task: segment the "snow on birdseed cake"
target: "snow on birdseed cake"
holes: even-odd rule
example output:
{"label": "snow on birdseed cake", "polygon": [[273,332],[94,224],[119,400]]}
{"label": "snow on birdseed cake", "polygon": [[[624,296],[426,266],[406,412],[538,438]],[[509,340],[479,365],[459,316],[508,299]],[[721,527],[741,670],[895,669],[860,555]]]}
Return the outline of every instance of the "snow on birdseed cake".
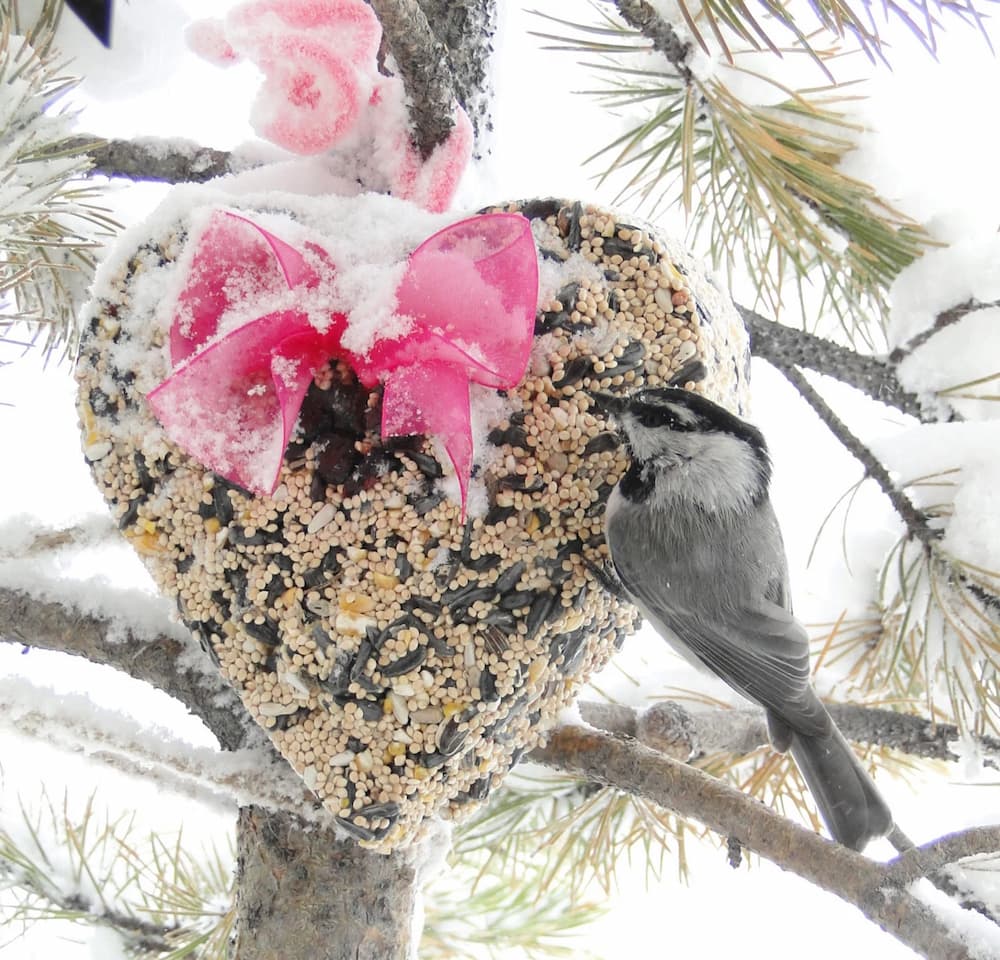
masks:
{"label": "snow on birdseed cake", "polygon": [[145,400],[169,372],[168,331],[188,258],[185,244],[195,222],[219,202],[287,233],[304,226],[328,239],[335,257],[397,259],[455,217],[432,215],[386,197],[216,196],[202,191],[160,211],[144,229],[130,231],[100,271],[77,372],[84,454],[122,532],[276,747],[350,836],[383,851],[409,841],[427,815],[460,816],[485,799],[594,672],[602,667],[638,623],[635,610],[605,589],[604,501],[627,465],[611,427],[595,409],[587,390],[622,392],[674,382],[740,410],[746,385],[746,332],[729,302],[682,251],[606,211],[567,201],[539,200],[490,208],[521,213],[530,220],[539,256],[539,298],[532,358],[522,383],[508,392],[473,386],[474,465],[464,521],[454,472],[438,437],[380,437],[381,388],[366,389],[343,359],[322,366],[308,389],[272,495],[253,495],[200,465],[169,441]]}

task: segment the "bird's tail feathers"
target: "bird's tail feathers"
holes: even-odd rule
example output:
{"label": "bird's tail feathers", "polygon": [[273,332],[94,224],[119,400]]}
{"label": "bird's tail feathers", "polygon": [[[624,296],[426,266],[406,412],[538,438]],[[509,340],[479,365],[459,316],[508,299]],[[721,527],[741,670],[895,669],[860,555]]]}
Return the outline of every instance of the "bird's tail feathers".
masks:
{"label": "bird's tail feathers", "polygon": [[888,806],[843,735],[834,727],[830,734],[822,736],[795,735],[791,744],[791,752],[814,798],[831,835],[841,844],[857,850],[863,849],[870,840],[887,834],[893,829],[893,818]]}

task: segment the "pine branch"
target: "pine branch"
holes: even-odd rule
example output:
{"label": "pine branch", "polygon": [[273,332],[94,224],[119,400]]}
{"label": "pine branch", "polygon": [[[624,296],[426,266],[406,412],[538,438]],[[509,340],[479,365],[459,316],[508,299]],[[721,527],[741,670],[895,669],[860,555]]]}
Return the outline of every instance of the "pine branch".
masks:
{"label": "pine branch", "polygon": [[785,366],[775,363],[779,370],[794,386],[847,451],[858,460],[865,469],[867,476],[873,479],[888,498],[905,525],[910,536],[921,542],[928,551],[932,551],[941,537],[941,531],[931,527],[926,513],[916,507],[906,494],[896,486],[885,467],[868,447],[855,436],[797,368],[790,365]]}
{"label": "pine branch", "polygon": [[875,400],[890,405],[904,413],[925,421],[927,416],[917,395],[907,391],[899,382],[893,368],[883,360],[863,354],[802,330],[792,328],[769,319],[749,308],[736,305],[750,333],[752,354],[770,362],[781,370],[796,366],[804,367],[834,378],[855,388]]}
{"label": "pine branch", "polygon": [[628,25],[637,30],[652,41],[653,48],[664,55],[675,69],[686,86],[693,82],[694,77],[686,61],[691,52],[691,44],[681,40],[671,24],[659,16],[655,8],[643,0],[612,0],[622,18]]}
{"label": "pine branch", "polygon": [[241,158],[232,152],[204,147],[183,138],[162,139],[151,137],[140,137],[130,140],[119,139],[101,140],[84,134],[69,141],[74,151],[86,154],[93,164],[91,173],[109,177],[133,180],[171,183],[188,182],[206,182],[217,177],[247,169],[258,164]]}
{"label": "pine branch", "polygon": [[670,759],[638,743],[579,726],[563,724],[553,730],[545,747],[535,751],[533,758],[555,769],[633,793],[702,823],[719,836],[737,838],[739,844],[857,907],[864,915],[912,949],[938,960],[971,960],[973,952],[919,900],[893,884],[881,865],[792,823],[761,804],[696,769]]}
{"label": "pine branch", "polygon": [[1000,301],[995,301],[983,303],[975,299],[969,299],[942,312],[937,315],[931,327],[918,333],[904,344],[894,349],[889,355],[888,359],[890,363],[897,365],[921,346],[926,343],[942,330],[960,321],[970,314],[985,309],[1000,307]]}
{"label": "pine branch", "polygon": [[67,752],[80,754],[123,773],[153,780],[162,788],[204,804],[233,812],[240,804],[256,804],[275,809],[292,810],[303,816],[321,809],[289,767],[273,748],[254,747],[221,754],[218,750],[195,747],[185,741],[174,739],[169,731],[146,726],[113,710],[104,709],[87,697],[59,695],[30,683],[0,682],[0,726],[7,726],[12,732]]}
{"label": "pine branch", "polygon": [[1000,826],[980,826],[957,832],[905,851],[886,865],[887,880],[895,886],[902,887],[964,859],[990,853],[1000,853]]}
{"label": "pine branch", "polygon": [[449,136],[454,125],[455,91],[446,49],[435,36],[423,11],[415,0],[369,0],[380,22],[387,42],[399,69],[410,101],[410,112],[414,128],[414,142],[424,159]]}
{"label": "pine branch", "polygon": [[185,642],[166,633],[152,639],[140,636],[108,618],[80,613],[62,604],[42,599],[9,587],[0,587],[0,639],[39,649],[47,649],[84,657],[93,662],[114,667],[137,679],[150,683],[181,702],[205,723],[225,749],[233,750],[267,741],[251,721],[234,691],[222,683],[206,655],[197,650],[192,640]]}
{"label": "pine branch", "polygon": [[[578,702],[581,716],[588,724],[618,736],[629,736],[676,759],[687,760],[722,753],[747,755],[769,742],[764,712],[757,708],[711,709],[691,711],[677,701],[663,700],[641,711],[622,705],[585,701]],[[960,763],[964,759],[953,751],[952,744],[965,736],[956,725],[931,721],[919,716],[859,705],[830,703],[826,707],[844,736],[853,742],[892,749],[916,757]],[[984,764],[994,768],[1000,767],[1000,739],[984,735],[972,735],[972,741],[982,753]]]}
{"label": "pine branch", "polygon": [[486,133],[492,129],[491,109],[492,91],[489,67],[489,59],[492,52],[491,42],[496,30],[496,0],[417,0],[435,36],[446,47],[455,96],[471,121],[476,143],[481,144]]}

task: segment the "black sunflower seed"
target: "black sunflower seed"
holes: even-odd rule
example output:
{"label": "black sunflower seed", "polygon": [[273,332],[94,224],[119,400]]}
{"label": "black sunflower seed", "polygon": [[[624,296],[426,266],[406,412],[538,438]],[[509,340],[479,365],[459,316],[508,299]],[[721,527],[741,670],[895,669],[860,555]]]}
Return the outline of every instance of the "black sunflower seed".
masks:
{"label": "black sunflower seed", "polygon": [[509,644],[506,633],[497,624],[488,624],[483,632],[484,646],[487,652],[500,657],[508,648]]}
{"label": "black sunflower seed", "polygon": [[215,515],[222,526],[229,526],[234,518],[234,510],[232,502],[229,496],[229,491],[227,487],[218,481],[214,485],[212,491],[212,496]]}
{"label": "black sunflower seed", "polygon": [[189,572],[194,562],[194,554],[186,555],[176,562],[176,569],[179,574],[185,574]]}
{"label": "black sunflower seed", "polygon": [[325,446],[318,456],[316,467],[317,472],[322,478],[326,484],[337,486],[344,484],[361,461],[361,456],[355,448],[353,437],[338,433],[330,435]]}
{"label": "black sunflower seed", "polygon": [[633,340],[626,347],[621,356],[616,359],[616,365],[608,371],[614,375],[620,375],[635,369],[643,365],[645,358],[645,348],[641,340]]}
{"label": "black sunflower seed", "polygon": [[499,601],[499,605],[502,609],[512,611],[524,607],[530,607],[536,595],[532,591],[526,590],[524,591],[514,591],[503,596]]}
{"label": "black sunflower seed", "polygon": [[581,221],[583,211],[582,202],[576,201],[570,208],[564,207],[558,213],[560,231],[565,238],[567,247],[574,251],[578,251],[582,242]]}
{"label": "black sunflower seed", "polygon": [[427,654],[426,647],[420,645],[386,665],[379,665],[379,669],[383,677],[397,677],[416,669],[425,662]]}
{"label": "black sunflower seed", "polygon": [[442,753],[438,751],[421,753],[417,762],[428,769],[432,769],[442,765],[448,758]]}
{"label": "black sunflower seed", "polygon": [[544,488],[544,482],[538,475],[529,485],[526,481],[525,477],[517,474],[508,474],[497,481],[499,487],[529,493],[534,493],[538,492]]}
{"label": "black sunflower seed", "polygon": [[443,477],[444,473],[442,467],[434,457],[421,451],[413,451],[407,450],[401,452],[403,457],[412,461],[417,467],[420,473],[429,479],[434,480]]}
{"label": "black sunflower seed", "polygon": [[125,511],[118,522],[119,529],[124,530],[133,525],[138,518],[138,512],[141,505],[147,499],[144,494],[130,501]]}
{"label": "black sunflower seed", "polygon": [[489,600],[495,595],[495,586],[482,586],[476,581],[458,588],[447,591],[441,596],[441,601],[444,606],[462,605],[467,606],[479,600]]}
{"label": "black sunflower seed", "polygon": [[480,679],[478,684],[481,696],[481,700],[485,702],[491,702],[499,699],[496,683],[496,678],[487,667],[481,671]]}
{"label": "black sunflower seed", "polygon": [[509,632],[515,629],[517,620],[514,615],[510,612],[499,609],[493,609],[483,618],[483,622],[490,626],[494,626],[500,630],[505,632]]}
{"label": "black sunflower seed", "polygon": [[489,794],[492,786],[492,781],[490,777],[486,777],[474,782],[468,789],[468,794],[473,800],[480,801],[485,800]]}
{"label": "black sunflower seed", "polygon": [[137,479],[140,488],[146,492],[151,492],[154,486],[154,481],[147,464],[145,457],[139,452],[135,452],[133,456],[133,461],[135,466]]}
{"label": "black sunflower seed", "polygon": [[354,701],[359,709],[365,721],[372,722],[379,720],[386,713],[381,701],[377,700],[360,699]]}
{"label": "black sunflower seed", "polygon": [[680,368],[668,381],[668,385],[673,386],[680,386],[689,381],[697,382],[703,380],[707,375],[707,368],[703,362],[699,359],[695,359],[690,361]]}
{"label": "black sunflower seed", "polygon": [[558,380],[553,382],[553,386],[557,388],[562,388],[576,384],[585,377],[591,374],[593,370],[592,361],[589,357],[580,356],[572,359],[564,366],[564,372],[562,377]]}
{"label": "black sunflower seed", "polygon": [[488,553],[475,558],[471,558],[466,562],[466,566],[470,569],[479,573],[486,572],[493,569],[501,563],[502,558],[498,554]]}
{"label": "black sunflower seed", "polygon": [[695,301],[696,312],[702,321],[706,324],[711,324],[712,320],[709,314],[698,301]]}
{"label": "black sunflower seed", "polygon": [[528,639],[533,638],[539,629],[549,616],[556,604],[557,597],[555,593],[550,591],[537,595],[531,603],[526,620],[527,635]]}
{"label": "black sunflower seed", "polygon": [[280,634],[278,624],[266,617],[263,623],[249,622],[245,622],[241,625],[243,630],[251,637],[268,646],[273,647],[277,646],[280,641]]}
{"label": "black sunflower seed", "polygon": [[494,585],[498,593],[505,594],[511,591],[517,584],[525,572],[526,566],[525,561],[518,561],[499,575]]}
{"label": "black sunflower seed", "polygon": [[232,591],[237,604],[242,607],[246,605],[248,599],[247,595],[248,577],[245,571],[241,568],[234,568],[225,570],[225,577]]}
{"label": "black sunflower seed", "polygon": [[441,726],[437,734],[436,743],[439,752],[448,758],[459,752],[467,740],[469,735],[468,729],[459,729],[459,723],[456,717],[452,717]]}
{"label": "black sunflower seed", "polygon": [[339,827],[356,839],[367,841],[375,840],[377,835],[376,831],[359,825],[344,817],[338,817],[336,821]]}
{"label": "black sunflower seed", "polygon": [[231,525],[229,528],[229,541],[233,544],[239,546],[259,546],[267,543],[271,537],[264,531],[258,528],[252,535],[247,535],[244,527],[237,525]]}
{"label": "black sunflower seed", "polygon": [[434,616],[440,615],[442,608],[440,604],[422,597],[412,596],[403,604],[403,608],[409,611],[420,610]]}
{"label": "black sunflower seed", "polygon": [[398,818],[400,810],[398,803],[389,801],[389,802],[376,803],[366,806],[354,811],[351,815],[353,817],[364,817],[369,820],[380,819],[385,819],[394,820]]}
{"label": "black sunflower seed", "polygon": [[500,506],[494,505],[488,511],[484,519],[485,526],[492,526],[504,522],[516,513],[516,509],[512,506]]}
{"label": "black sunflower seed", "polygon": [[444,493],[437,491],[432,491],[431,493],[410,501],[417,516],[421,517],[428,513],[436,507],[443,501],[445,497]]}
{"label": "black sunflower seed", "polygon": [[527,219],[546,219],[551,216],[555,216],[559,213],[560,203],[556,198],[539,198],[528,201],[521,206],[521,212]]}

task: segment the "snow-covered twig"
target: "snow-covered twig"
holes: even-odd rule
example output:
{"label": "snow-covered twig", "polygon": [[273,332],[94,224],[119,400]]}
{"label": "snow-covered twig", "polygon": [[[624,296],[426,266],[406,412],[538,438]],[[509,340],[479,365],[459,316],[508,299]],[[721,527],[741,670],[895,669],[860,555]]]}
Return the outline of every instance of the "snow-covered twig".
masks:
{"label": "snow-covered twig", "polygon": [[1000,301],[980,302],[974,299],[969,299],[938,314],[932,326],[915,335],[904,344],[895,348],[888,356],[890,363],[898,364],[942,330],[960,321],[970,314],[980,310],[1000,307]]}
{"label": "snow-covered twig", "polygon": [[92,136],[81,136],[68,142],[92,160],[93,166],[90,172],[114,178],[172,183],[187,182],[203,182],[252,166],[231,152],[204,147],[192,141],[179,138],[164,139],[143,137],[132,140],[116,139],[95,141]]}
{"label": "snow-covered twig", "polygon": [[226,752],[196,746],[175,738],[168,730],[144,725],[116,711],[104,708],[85,695],[59,694],[26,681],[0,680],[0,724],[19,734],[72,753],[80,753],[120,771],[149,778],[166,789],[206,804],[234,811],[238,806],[252,803],[275,809],[290,809],[303,816],[314,806],[300,779],[289,770],[285,761],[269,746]]}
{"label": "snow-covered twig", "polygon": [[83,613],[64,604],[33,596],[26,591],[9,587],[0,587],[0,639],[40,649],[46,649],[82,656],[93,662],[111,666],[160,689],[184,704],[206,724],[224,748],[233,750],[264,742],[264,736],[250,720],[237,695],[221,681],[206,655],[197,650],[193,641],[183,642],[174,636],[139,637],[129,628],[107,617]]}
{"label": "snow-covered twig", "polygon": [[532,759],[565,772],[633,793],[702,823],[720,836],[736,838],[740,844],[857,907],[864,915],[921,955],[946,960],[970,960],[975,955],[963,940],[913,895],[888,883],[884,866],[795,824],[720,781],[692,767],[669,758],[637,742],[578,725],[565,724],[553,730],[545,747],[534,752]]}
{"label": "snow-covered twig", "polygon": [[976,827],[950,834],[904,852],[887,864],[887,879],[894,884],[901,886],[931,874],[948,865],[969,857],[1000,853],[1000,825]]}
{"label": "snow-covered twig", "polygon": [[887,469],[867,446],[854,435],[809,382],[803,373],[793,365],[775,361],[775,365],[794,386],[847,451],[858,460],[887,497],[906,526],[910,536],[919,540],[929,551],[940,538],[941,532],[930,527],[927,515],[915,505],[892,480]]}

